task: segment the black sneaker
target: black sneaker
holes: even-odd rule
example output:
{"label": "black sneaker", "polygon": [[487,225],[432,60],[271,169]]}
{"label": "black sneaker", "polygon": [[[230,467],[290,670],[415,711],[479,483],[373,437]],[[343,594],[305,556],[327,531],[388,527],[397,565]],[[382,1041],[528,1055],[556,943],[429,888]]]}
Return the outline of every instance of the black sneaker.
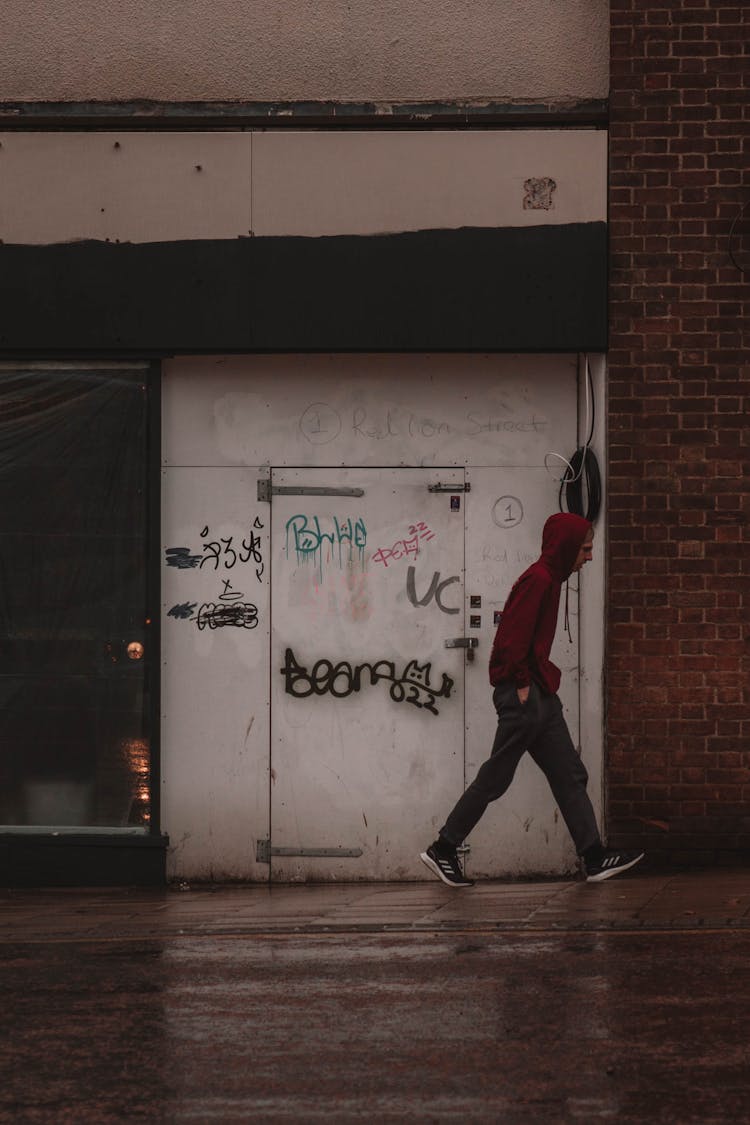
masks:
{"label": "black sneaker", "polygon": [[584,861],[584,868],[587,882],[600,882],[617,875],[633,867],[644,858],[645,853],[632,851],[604,850],[599,859],[594,862]]}
{"label": "black sneaker", "polygon": [[456,888],[474,886],[474,881],[465,877],[462,871],[455,848],[452,852],[444,852],[440,850],[433,844],[424,852],[420,854],[421,860],[433,873],[447,885]]}

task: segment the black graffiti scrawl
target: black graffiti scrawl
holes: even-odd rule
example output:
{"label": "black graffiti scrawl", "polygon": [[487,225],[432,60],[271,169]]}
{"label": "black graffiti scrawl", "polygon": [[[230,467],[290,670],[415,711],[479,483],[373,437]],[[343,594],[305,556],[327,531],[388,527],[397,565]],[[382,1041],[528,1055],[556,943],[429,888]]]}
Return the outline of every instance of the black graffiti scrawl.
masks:
{"label": "black graffiti scrawl", "polygon": [[415,660],[407,661],[401,674],[397,674],[395,664],[384,659],[352,666],[347,660],[335,663],[321,658],[309,670],[297,661],[291,648],[286,648],[284,666],[280,671],[285,678],[285,692],[298,699],[329,694],[336,698],[345,698],[360,691],[367,683],[365,676],[369,678],[369,684],[373,686],[382,680],[390,682],[389,695],[393,701],[399,703],[405,702],[426,710],[435,715],[439,713],[435,704],[438,699],[450,697],[455,682],[443,672],[439,688],[431,683],[432,667],[430,662],[422,664]]}
{"label": "black graffiti scrawl", "polygon": [[[200,532],[203,553],[199,555],[186,546],[170,547],[165,550],[166,565],[182,570],[193,569],[201,570],[206,563],[212,571],[232,571],[239,564],[248,564],[255,569],[256,580],[262,584],[265,566],[262,554],[263,543],[259,533],[265,525],[257,516],[248,533],[238,542],[234,536],[211,538],[208,523]],[[199,630],[232,627],[252,630],[258,626],[258,608],[253,602],[243,601],[244,593],[235,588],[230,578],[222,578],[221,583],[223,588],[215,602],[204,602],[199,609],[197,601],[185,601],[172,606],[167,612],[167,617],[195,622]]]}

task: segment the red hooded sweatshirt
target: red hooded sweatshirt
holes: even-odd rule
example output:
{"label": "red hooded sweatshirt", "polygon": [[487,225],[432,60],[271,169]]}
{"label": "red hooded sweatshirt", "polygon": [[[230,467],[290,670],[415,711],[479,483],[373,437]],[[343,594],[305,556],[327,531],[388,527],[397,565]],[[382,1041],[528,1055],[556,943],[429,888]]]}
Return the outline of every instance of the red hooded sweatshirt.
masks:
{"label": "red hooded sweatshirt", "polygon": [[591,524],[581,516],[560,512],[550,517],[544,525],[541,556],[515,582],[507,599],[495,637],[490,660],[490,681],[493,686],[504,680],[513,681],[518,688],[528,686],[533,679],[547,693],[556,694],[560,683],[560,670],[550,661],[549,656],[557,625],[561,585],[572,573],[580,548],[591,530]]}

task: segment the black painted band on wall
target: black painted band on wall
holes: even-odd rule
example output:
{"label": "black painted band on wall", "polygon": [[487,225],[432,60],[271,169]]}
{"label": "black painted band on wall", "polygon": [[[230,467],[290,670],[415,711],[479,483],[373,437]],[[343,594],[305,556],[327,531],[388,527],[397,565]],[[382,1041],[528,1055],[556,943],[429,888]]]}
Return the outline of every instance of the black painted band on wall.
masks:
{"label": "black painted band on wall", "polygon": [[524,227],[434,230],[370,236],[268,237],[133,244],[86,241],[49,245],[0,245],[0,351],[11,354],[133,352],[144,354],[270,351],[604,351],[607,343],[607,238],[605,222]]}
{"label": "black painted band on wall", "polygon": [[404,128],[485,128],[488,124],[558,127],[572,124],[579,127],[607,127],[609,102],[605,99],[572,99],[568,97],[535,103],[492,102],[485,99],[441,102],[430,101],[408,102],[274,101],[195,101],[181,102],[156,100],[64,102],[0,101],[0,127],[5,130],[105,128],[122,130],[155,129],[266,128],[270,123],[275,128],[363,128],[385,130]]}

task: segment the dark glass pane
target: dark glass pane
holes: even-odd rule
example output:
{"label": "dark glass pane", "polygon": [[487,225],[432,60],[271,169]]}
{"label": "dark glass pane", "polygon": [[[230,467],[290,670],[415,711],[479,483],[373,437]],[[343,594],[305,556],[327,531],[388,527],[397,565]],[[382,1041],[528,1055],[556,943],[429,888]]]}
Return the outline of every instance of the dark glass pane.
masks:
{"label": "dark glass pane", "polygon": [[146,727],[145,670],[146,569],[146,472],[147,390],[144,371],[47,369],[0,371],[0,801],[0,824],[13,825],[145,826],[148,822],[149,733]]}

